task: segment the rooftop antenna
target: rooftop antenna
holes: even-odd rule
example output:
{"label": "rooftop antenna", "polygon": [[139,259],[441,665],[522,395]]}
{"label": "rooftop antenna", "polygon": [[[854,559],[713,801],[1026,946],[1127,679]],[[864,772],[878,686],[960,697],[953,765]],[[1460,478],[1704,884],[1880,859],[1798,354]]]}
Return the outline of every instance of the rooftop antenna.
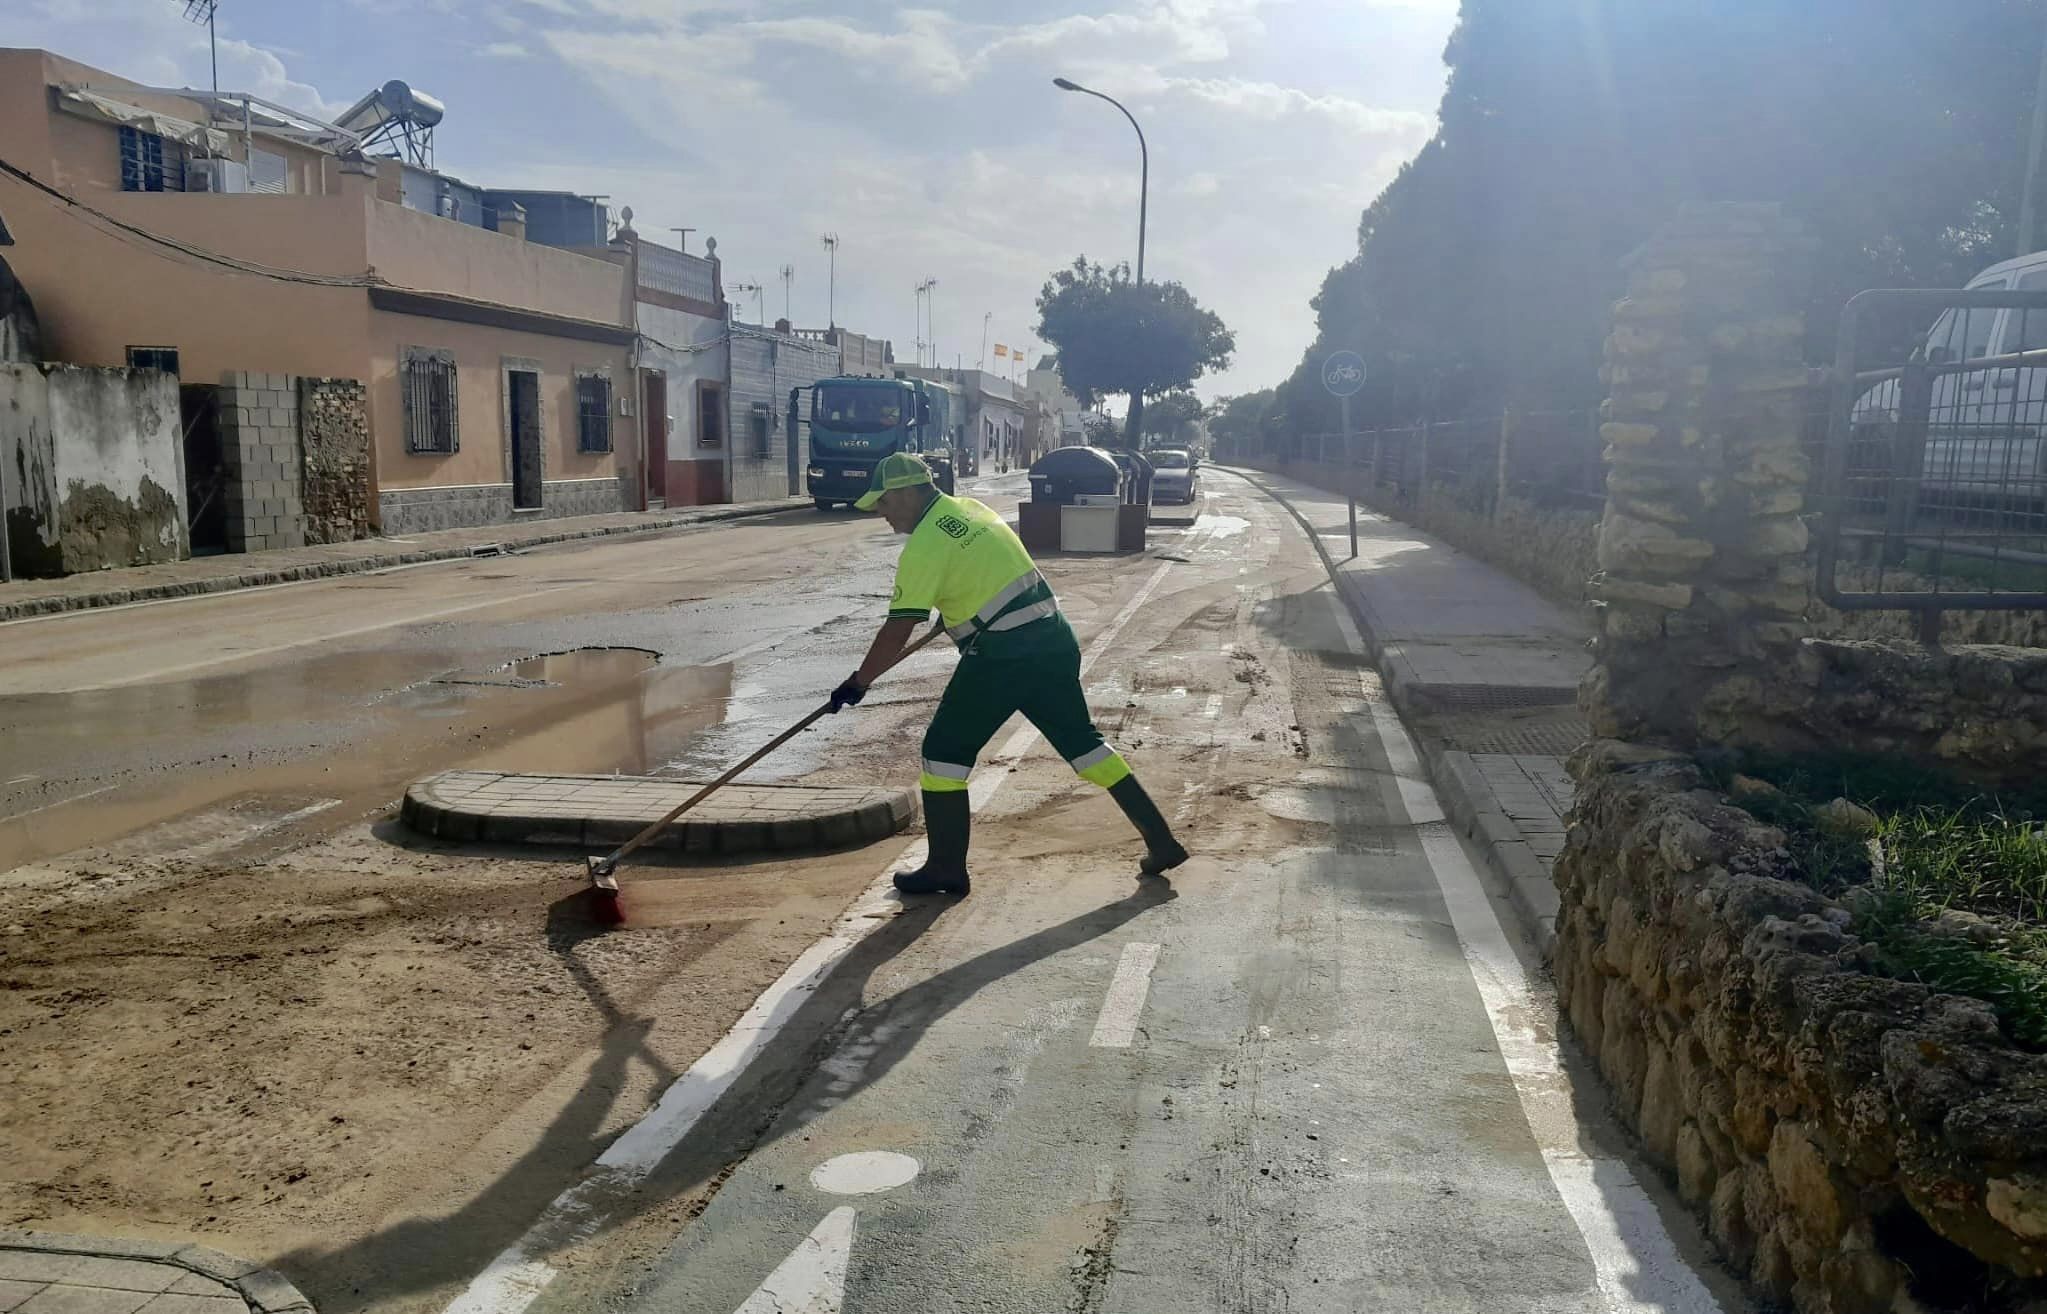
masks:
{"label": "rooftop antenna", "polygon": [[[931,363],[934,368],[940,368],[940,359],[937,349],[933,311],[934,298],[932,294],[939,281],[934,277],[928,277],[919,284],[917,289],[922,299],[923,311],[923,326],[931,352]],[[920,351],[919,365],[923,363]]]}
{"label": "rooftop antenna", "polygon": [[215,22],[218,0],[185,0],[184,7],[185,18],[195,23],[203,22],[208,29],[213,94],[217,97],[219,92],[217,45],[215,33]]}
{"label": "rooftop antenna", "polygon": [[977,364],[977,370],[985,369],[987,356],[988,339],[992,317],[992,311],[984,312],[984,324],[980,355]]}
{"label": "rooftop antenna", "polygon": [[692,227],[672,227],[668,230],[678,234],[679,248],[683,253],[687,253],[687,235],[698,230]]}
{"label": "rooftop antenna", "polygon": [[784,285],[785,299],[785,310],[784,319],[793,322],[791,307],[791,294],[795,272],[793,264],[786,263],[779,269],[779,275]]}
{"label": "rooftop antenna", "polygon": [[764,311],[762,307],[763,285],[757,282],[736,282],[730,286],[730,290],[743,294],[752,294],[756,297],[757,323],[765,325]]}
{"label": "rooftop antenna", "polygon": [[828,253],[828,328],[835,328],[835,258],[840,239],[836,233],[826,233],[820,237],[821,244]]}

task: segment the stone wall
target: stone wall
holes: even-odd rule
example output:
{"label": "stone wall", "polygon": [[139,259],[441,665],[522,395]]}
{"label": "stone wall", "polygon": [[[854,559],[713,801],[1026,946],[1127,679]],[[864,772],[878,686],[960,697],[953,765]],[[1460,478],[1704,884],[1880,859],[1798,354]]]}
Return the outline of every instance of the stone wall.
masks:
{"label": "stone wall", "polygon": [[301,377],[297,382],[299,433],[302,457],[302,501],[306,542],[313,543],[347,542],[371,536],[371,494],[370,439],[366,389],[356,380]]}
{"label": "stone wall", "polygon": [[390,536],[527,520],[615,513],[631,509],[624,475],[544,482],[541,507],[514,511],[511,483],[457,487],[383,490],[378,496],[383,533]]}
{"label": "stone wall", "polygon": [[2021,1052],[2004,1039],[1988,1005],[1872,974],[1870,951],[1848,931],[1849,912],[1790,878],[1782,836],[1710,793],[1695,767],[1672,754],[1594,740],[1571,759],[1579,791],[1568,845],[1554,872],[1561,897],[1554,965],[1561,1005],[1653,1161],[1671,1174],[1729,1262],[1772,1297],[1808,1314],[1872,1314],[1932,1310],[2035,1314],[2047,1300],[2047,1056]]}
{"label": "stone wall", "polygon": [[1701,207],[1667,228],[1629,259],[1627,298],[1616,304],[1603,373],[1611,394],[1604,410],[1608,493],[1591,593],[1598,605],[1597,663],[1584,700],[1596,735],[1684,744],[1739,741],[1781,748],[1787,707],[1778,686],[1800,664],[1809,600],[1804,490],[1810,473],[1801,445],[1807,377],[1801,356],[1808,243],[1772,206]]}
{"label": "stone wall", "polygon": [[226,483],[224,494],[228,551],[241,552],[303,547],[307,538],[302,492],[304,478],[300,431],[300,395],[296,379],[290,374],[237,371],[225,375],[218,397],[218,423]]}
{"label": "stone wall", "polygon": [[18,575],[55,575],[176,560],[189,554],[178,389],[175,376],[154,370],[106,369],[66,365],[0,364],[0,460],[5,466],[5,522],[12,567]]}

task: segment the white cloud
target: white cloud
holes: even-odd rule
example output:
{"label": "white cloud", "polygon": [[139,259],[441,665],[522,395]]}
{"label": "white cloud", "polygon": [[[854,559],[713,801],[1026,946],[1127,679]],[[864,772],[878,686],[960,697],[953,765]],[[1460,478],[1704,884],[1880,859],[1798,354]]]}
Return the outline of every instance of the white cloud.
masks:
{"label": "white cloud", "polygon": [[807,47],[847,61],[847,69],[864,78],[874,80],[923,79],[931,91],[956,91],[968,81],[968,70],[953,42],[953,25],[945,15],[936,12],[902,10],[899,29],[886,33],[866,31],[836,18],[798,17],[744,22],[734,29],[737,34],[766,42],[781,42]]}
{"label": "white cloud", "polygon": [[515,41],[495,41],[478,48],[476,54],[481,57],[499,59],[521,59],[530,58],[532,53],[525,45]]}

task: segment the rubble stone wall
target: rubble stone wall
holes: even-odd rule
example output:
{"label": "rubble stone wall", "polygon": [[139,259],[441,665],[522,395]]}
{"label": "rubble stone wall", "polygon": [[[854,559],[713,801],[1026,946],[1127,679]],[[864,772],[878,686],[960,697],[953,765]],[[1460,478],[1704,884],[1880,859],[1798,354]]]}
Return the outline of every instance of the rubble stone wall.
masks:
{"label": "rubble stone wall", "polygon": [[331,543],[360,540],[371,536],[371,501],[370,438],[366,388],[357,380],[302,377],[296,381],[303,476],[301,494],[306,542]]}
{"label": "rubble stone wall", "polygon": [[1724,1256],[1768,1295],[1807,1314],[1874,1314],[1933,1308],[2030,1314],[2047,1303],[2047,1056],[2022,1052],[2004,1038],[1988,1005],[1873,974],[1871,951],[1847,931],[1849,912],[1787,876],[1783,837],[1710,791],[1694,766],[1673,754],[1594,740],[1571,759],[1579,793],[1568,845],[1554,872],[1561,895],[1554,966],[1561,1004],[1580,1042],[1598,1061],[1620,1110],[1707,1225]]}

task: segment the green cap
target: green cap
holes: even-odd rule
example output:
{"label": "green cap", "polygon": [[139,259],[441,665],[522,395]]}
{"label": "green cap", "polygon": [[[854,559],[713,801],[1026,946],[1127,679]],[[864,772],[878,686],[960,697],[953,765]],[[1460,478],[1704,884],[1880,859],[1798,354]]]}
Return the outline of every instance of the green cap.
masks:
{"label": "green cap", "polygon": [[873,510],[882,495],[890,490],[933,484],[933,476],[928,466],[917,456],[905,453],[894,453],[884,458],[875,468],[868,491],[854,503],[857,508],[864,511]]}

